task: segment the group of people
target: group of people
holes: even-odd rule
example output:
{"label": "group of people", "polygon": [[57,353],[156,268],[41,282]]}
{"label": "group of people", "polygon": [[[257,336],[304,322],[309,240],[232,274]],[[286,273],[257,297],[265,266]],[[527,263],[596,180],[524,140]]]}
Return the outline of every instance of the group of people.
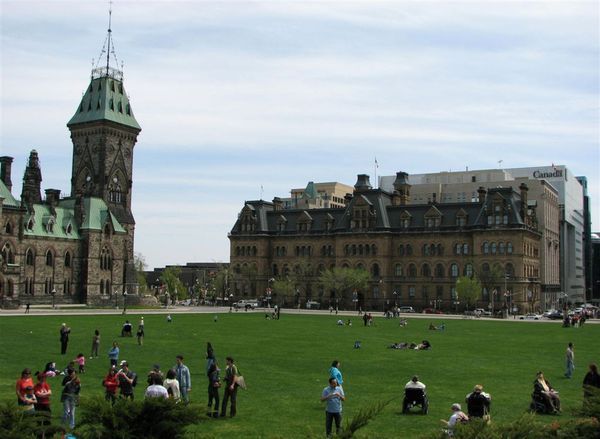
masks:
{"label": "group of people", "polygon": [[411,342],[400,342],[394,343],[388,346],[389,349],[399,349],[401,350],[406,349],[423,350],[427,350],[431,349],[431,345],[429,341],[427,340],[423,340],[422,342],[418,344]]}

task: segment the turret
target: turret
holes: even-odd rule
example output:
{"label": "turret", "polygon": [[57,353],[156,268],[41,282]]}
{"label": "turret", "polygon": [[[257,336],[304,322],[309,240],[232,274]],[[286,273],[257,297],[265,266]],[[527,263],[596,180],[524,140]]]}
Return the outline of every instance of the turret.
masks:
{"label": "turret", "polygon": [[0,159],[0,178],[10,192],[12,191],[11,170],[12,163],[14,158],[7,156],[2,156]]}
{"label": "turret", "polygon": [[369,178],[369,175],[363,174],[359,174],[357,177],[357,181],[354,187],[356,193],[357,192],[361,192],[366,191],[372,189]]}
{"label": "turret", "polygon": [[41,191],[41,186],[42,178],[38,154],[36,150],[31,150],[27,166],[24,173],[21,200],[25,205],[30,206],[33,204],[38,204],[42,202]]}
{"label": "turret", "polygon": [[407,205],[410,201],[410,193],[411,185],[409,184],[408,173],[404,172],[396,172],[396,178],[393,184],[394,190],[392,197],[392,205]]}

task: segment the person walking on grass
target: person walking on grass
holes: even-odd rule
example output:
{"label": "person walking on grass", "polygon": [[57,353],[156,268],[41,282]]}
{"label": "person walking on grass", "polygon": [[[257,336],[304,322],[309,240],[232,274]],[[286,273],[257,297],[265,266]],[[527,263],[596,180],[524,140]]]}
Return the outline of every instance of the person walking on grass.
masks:
{"label": "person walking on grass", "polygon": [[69,339],[69,335],[71,331],[72,330],[68,327],[67,327],[66,323],[62,323],[61,327],[59,331],[61,346],[61,355],[67,354],[66,353]]}
{"label": "person walking on grass", "polygon": [[117,342],[113,340],[112,347],[109,351],[108,354],[111,366],[116,368],[118,363],[119,356],[120,350]]}
{"label": "person walking on grass", "polygon": [[565,377],[567,378],[571,378],[575,367],[574,362],[574,352],[573,343],[569,341],[565,356],[566,360],[566,368]]}
{"label": "person walking on grass", "polygon": [[189,403],[189,397],[188,393],[191,392],[191,377],[189,369],[184,363],[184,357],[181,355],[176,355],[176,364],[174,368],[175,369],[177,381],[179,382],[179,386],[181,398],[185,404]]}
{"label": "person walking on grass", "polygon": [[75,371],[71,370],[69,375],[65,376],[62,383],[63,389],[61,397],[61,401],[63,404],[63,413],[62,422],[67,423],[71,429],[75,429],[75,411],[78,403],[80,390],[80,381]]}
{"label": "person walking on grass", "polygon": [[100,334],[98,329],[96,329],[92,340],[92,345],[90,359],[93,359],[95,356],[96,358],[100,355],[98,354],[100,343]]}
{"label": "person walking on grass", "polygon": [[326,416],[326,436],[331,437],[332,426],[334,421],[336,426],[336,435],[339,435],[341,430],[342,412],[342,401],[345,401],[345,396],[342,388],[338,384],[337,380],[332,377],[329,380],[329,386],[325,387],[323,390],[320,400],[326,402],[326,408],[325,412]]}

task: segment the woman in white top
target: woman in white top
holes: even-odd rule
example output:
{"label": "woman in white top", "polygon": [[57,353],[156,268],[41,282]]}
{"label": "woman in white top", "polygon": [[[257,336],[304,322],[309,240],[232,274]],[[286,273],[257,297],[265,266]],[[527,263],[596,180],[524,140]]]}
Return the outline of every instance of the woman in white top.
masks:
{"label": "woman in white top", "polygon": [[180,396],[180,392],[179,383],[176,378],[176,374],[175,370],[171,369],[167,372],[166,378],[163,384],[167,390],[170,398],[174,399],[179,402]]}

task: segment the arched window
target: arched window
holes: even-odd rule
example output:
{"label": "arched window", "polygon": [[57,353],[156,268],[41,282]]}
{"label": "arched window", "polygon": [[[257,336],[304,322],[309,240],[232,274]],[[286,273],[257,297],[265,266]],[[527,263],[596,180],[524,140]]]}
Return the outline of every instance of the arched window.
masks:
{"label": "arched window", "polygon": [[514,271],[514,267],[512,263],[507,263],[505,266],[505,272],[508,277],[513,278],[515,274]]}
{"label": "arched window", "polygon": [[8,220],[6,224],[5,227],[5,233],[10,235],[11,233],[12,235],[12,229],[13,231],[12,224]]}
{"label": "arched window", "polygon": [[33,250],[30,248],[29,248],[26,253],[26,265],[29,266],[33,266],[34,264],[34,257]]}
{"label": "arched window", "polygon": [[443,248],[441,244],[438,244],[437,247],[437,255],[439,256],[443,256]]}
{"label": "arched window", "polygon": [[49,249],[46,254],[46,265],[52,267],[54,264],[54,257],[51,251]]}
{"label": "arched window", "polygon": [[15,263],[13,250],[9,243],[7,242],[3,247],[1,252],[2,256],[2,261],[9,264],[13,264]]}
{"label": "arched window", "polygon": [[100,295],[104,295],[105,293],[105,291],[104,280],[101,280],[100,283]]}
{"label": "arched window", "polygon": [[496,242],[493,242],[491,245],[491,253],[495,255],[497,252],[497,246]]}
{"label": "arched window", "polygon": [[404,245],[401,244],[398,248],[398,255],[400,256],[404,256],[405,252],[405,250]]}
{"label": "arched window", "polygon": [[376,263],[375,262],[372,266],[372,270],[371,270],[373,278],[374,277],[379,277],[380,275],[380,268],[378,264]]}
{"label": "arched window", "polygon": [[462,247],[460,243],[456,243],[454,247],[454,254],[456,255],[460,255]]}
{"label": "arched window", "polygon": [[502,255],[505,254],[505,244],[504,242],[500,242],[498,245],[498,253]]}
{"label": "arched window", "polygon": [[422,265],[421,271],[421,275],[424,277],[431,277],[431,270],[429,264],[426,263]]}
{"label": "arched window", "polygon": [[429,256],[430,254],[430,249],[428,244],[423,244],[422,253],[425,256]]}
{"label": "arched window", "polygon": [[486,240],[483,244],[482,251],[483,249],[483,254],[489,254],[489,244]]}
{"label": "arched window", "polygon": [[410,244],[407,244],[406,247],[406,254],[407,256],[411,256],[413,254],[412,247]]}
{"label": "arched window", "polygon": [[363,255],[363,246],[364,245],[360,244],[358,246],[358,253],[359,255]]}
{"label": "arched window", "polygon": [[371,247],[371,252],[373,256],[376,256],[377,254],[377,246],[374,244],[372,244]]}
{"label": "arched window", "polygon": [[65,267],[71,267],[71,256],[69,252],[67,251],[65,255],[64,264]]}
{"label": "arched window", "polygon": [[513,252],[513,246],[511,242],[508,242],[507,245],[507,251],[506,249],[507,254],[512,254]]}
{"label": "arched window", "polygon": [[464,255],[468,255],[469,253],[469,244],[465,243],[463,244],[463,248],[462,250]]}
{"label": "arched window", "polygon": [[415,278],[417,275],[417,269],[415,264],[411,263],[408,268],[408,277],[413,278]]}
{"label": "arched window", "polygon": [[486,273],[490,271],[490,267],[488,263],[483,263],[482,266],[482,272]]}
{"label": "arched window", "polygon": [[459,268],[457,264],[456,263],[452,263],[450,267],[450,276],[453,278],[457,278],[459,275]]}
{"label": "arched window", "polygon": [[438,278],[444,278],[444,271],[445,273],[444,267],[441,263],[437,263],[435,269],[435,277]]}
{"label": "arched window", "polygon": [[472,277],[473,275],[473,266],[471,263],[467,263],[464,268],[464,275],[468,277]]}
{"label": "arched window", "polygon": [[396,264],[394,270],[394,274],[396,277],[400,277],[403,276],[403,272],[402,265],[400,264]]}

